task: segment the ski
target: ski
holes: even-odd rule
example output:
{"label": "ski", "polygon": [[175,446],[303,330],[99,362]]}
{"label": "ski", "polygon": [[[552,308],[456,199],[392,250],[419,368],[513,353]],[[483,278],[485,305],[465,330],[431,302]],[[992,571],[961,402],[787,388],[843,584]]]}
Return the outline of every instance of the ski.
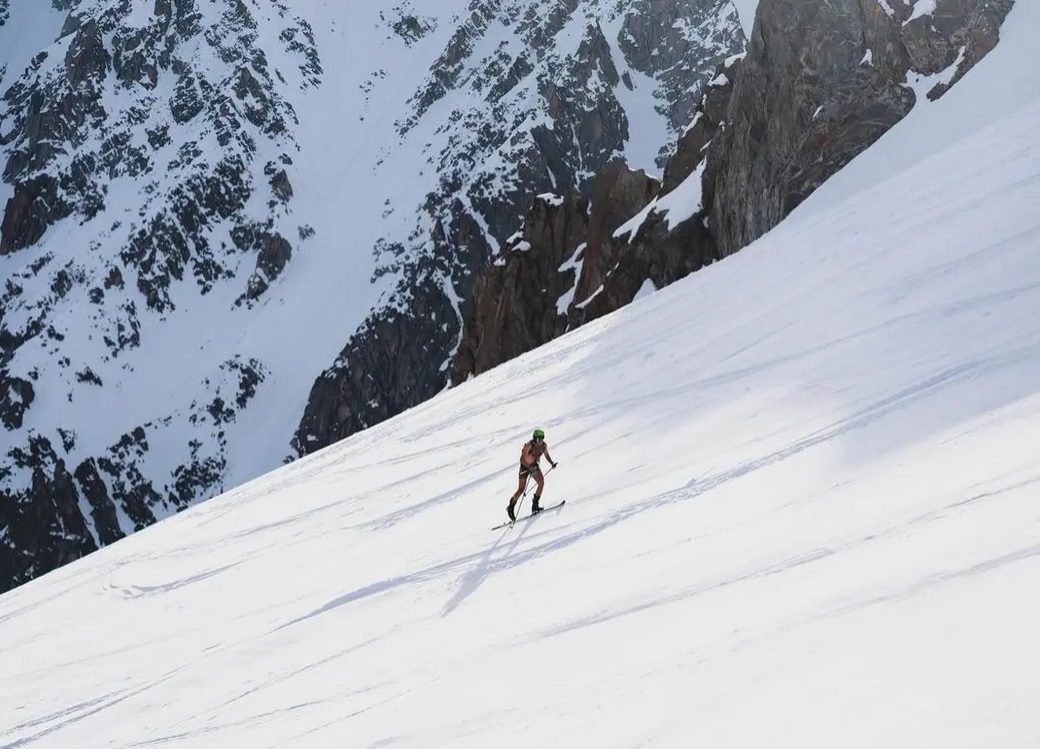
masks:
{"label": "ski", "polygon": [[545,511],[558,508],[565,504],[566,500],[563,500],[555,504],[543,507],[538,513],[534,513],[519,517],[514,521],[507,521],[493,527],[492,530],[497,530],[502,528],[511,527],[517,522],[530,519],[535,516],[544,513]]}

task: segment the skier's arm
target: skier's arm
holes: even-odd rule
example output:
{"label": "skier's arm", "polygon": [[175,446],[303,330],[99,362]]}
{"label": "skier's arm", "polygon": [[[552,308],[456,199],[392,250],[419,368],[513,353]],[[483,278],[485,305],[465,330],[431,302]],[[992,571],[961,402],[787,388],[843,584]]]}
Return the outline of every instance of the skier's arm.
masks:
{"label": "skier's arm", "polygon": [[544,452],[546,457],[551,465],[554,467],[556,466],[556,462],[552,458],[548,448],[548,445],[546,444]]}

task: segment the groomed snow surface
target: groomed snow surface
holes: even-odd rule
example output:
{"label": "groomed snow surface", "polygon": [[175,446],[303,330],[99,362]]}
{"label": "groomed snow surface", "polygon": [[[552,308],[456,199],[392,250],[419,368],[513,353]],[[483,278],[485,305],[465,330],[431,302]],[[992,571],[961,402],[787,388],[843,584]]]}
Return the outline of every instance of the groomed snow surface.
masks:
{"label": "groomed snow surface", "polygon": [[[0,746],[47,748],[554,747],[1026,747],[1040,744],[1038,652],[1040,565],[1040,182],[1037,102],[897,176],[823,210],[805,209],[750,248],[397,417],[0,597]],[[519,446],[533,426],[544,426],[559,468],[548,475],[545,502],[565,497],[568,504],[508,530],[492,531],[514,486]]]}

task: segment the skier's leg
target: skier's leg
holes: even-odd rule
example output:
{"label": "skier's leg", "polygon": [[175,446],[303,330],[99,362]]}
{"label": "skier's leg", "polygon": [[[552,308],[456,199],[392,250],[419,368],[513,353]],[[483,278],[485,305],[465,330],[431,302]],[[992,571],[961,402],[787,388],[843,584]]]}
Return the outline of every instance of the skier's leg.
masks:
{"label": "skier's leg", "polygon": [[520,475],[518,483],[518,487],[516,491],[510,500],[510,504],[514,504],[523,492],[525,487],[526,481],[526,475]]}
{"label": "skier's leg", "polygon": [[518,482],[518,488],[512,497],[511,497],[507,507],[507,513],[511,521],[515,520],[515,506],[518,499],[524,491],[529,473],[521,466]]}
{"label": "skier's leg", "polygon": [[540,511],[539,503],[544,486],[544,477],[540,469],[535,469],[533,473],[537,486],[536,492],[533,498],[532,507],[532,512],[536,512]]}

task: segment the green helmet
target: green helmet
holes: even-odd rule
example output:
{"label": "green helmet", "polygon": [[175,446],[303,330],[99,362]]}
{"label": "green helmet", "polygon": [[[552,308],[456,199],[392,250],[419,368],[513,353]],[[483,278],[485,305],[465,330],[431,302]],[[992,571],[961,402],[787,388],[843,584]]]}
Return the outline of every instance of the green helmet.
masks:
{"label": "green helmet", "polygon": [[541,428],[536,428],[533,433],[533,439],[544,439],[545,433]]}

